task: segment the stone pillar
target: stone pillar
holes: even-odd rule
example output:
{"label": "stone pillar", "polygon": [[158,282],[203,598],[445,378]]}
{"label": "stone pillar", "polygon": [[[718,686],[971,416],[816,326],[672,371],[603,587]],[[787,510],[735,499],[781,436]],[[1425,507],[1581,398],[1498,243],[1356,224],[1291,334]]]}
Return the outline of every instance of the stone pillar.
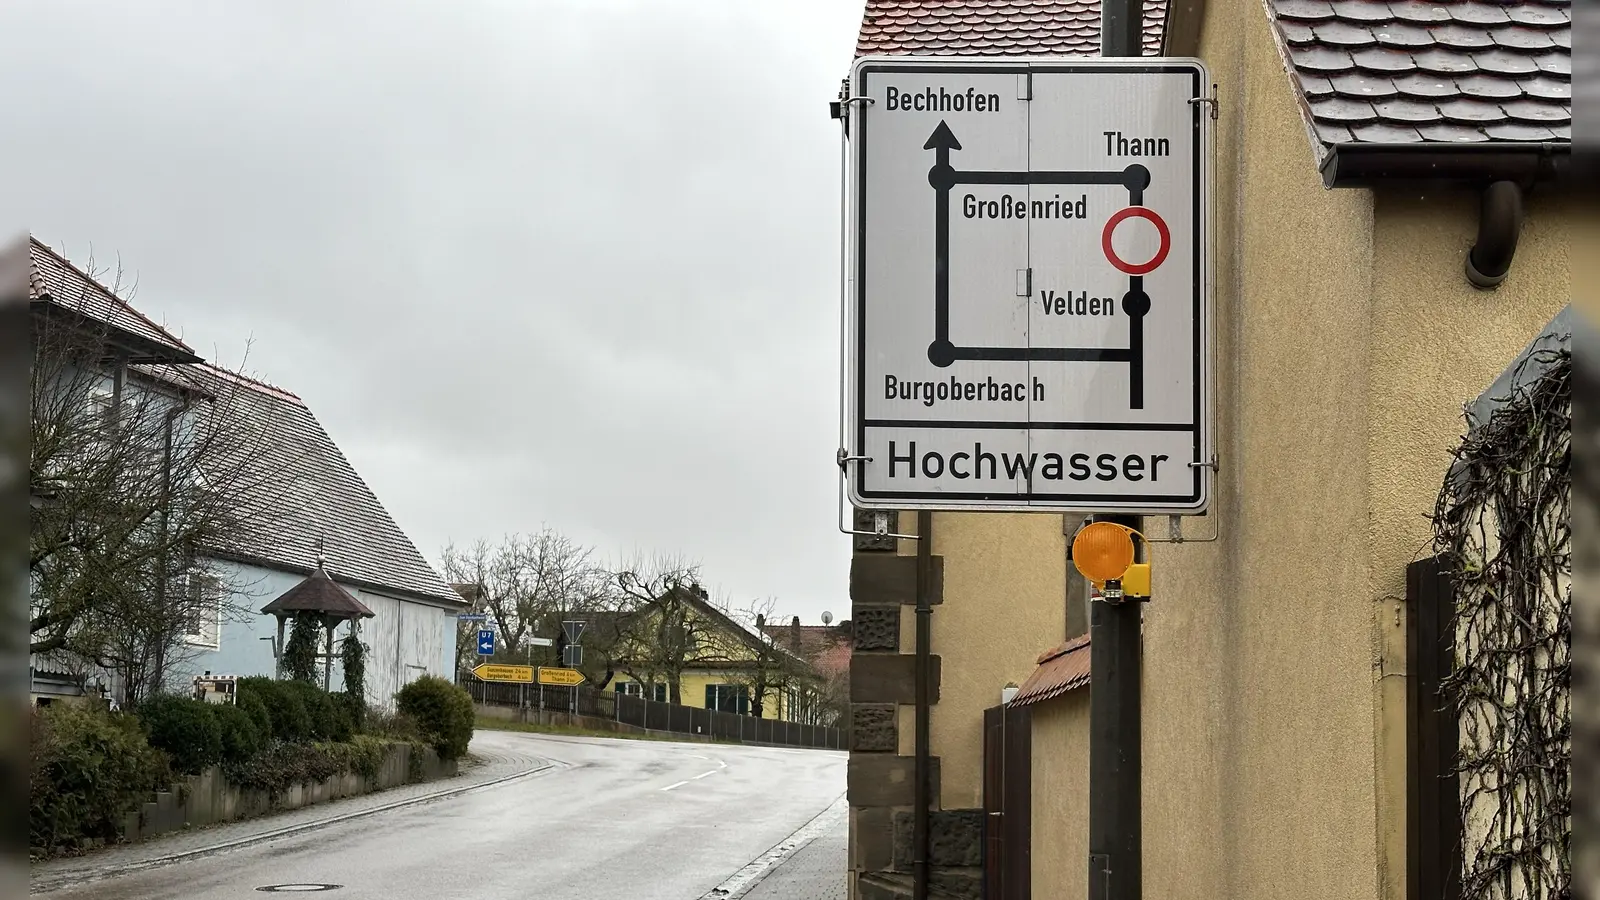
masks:
{"label": "stone pillar", "polygon": [[[915,698],[915,633],[908,623],[916,600],[916,557],[897,553],[896,538],[856,535],[850,577],[854,639],[850,671],[851,717],[847,788],[850,816],[849,884],[852,900],[894,900],[911,897],[913,864],[910,839],[914,792],[914,741],[911,733]],[[929,807],[938,811],[940,778],[938,756],[930,759]],[[930,704],[939,702],[940,660],[935,655],[930,659]],[[931,602],[942,602],[942,559],[935,557]],[[889,531],[900,532],[915,519],[891,513]],[[857,510],[855,518],[857,530],[871,530],[871,514]],[[947,895],[939,889],[941,878],[936,873],[931,879],[933,897]],[[935,820],[930,828],[936,840],[944,822]]]}

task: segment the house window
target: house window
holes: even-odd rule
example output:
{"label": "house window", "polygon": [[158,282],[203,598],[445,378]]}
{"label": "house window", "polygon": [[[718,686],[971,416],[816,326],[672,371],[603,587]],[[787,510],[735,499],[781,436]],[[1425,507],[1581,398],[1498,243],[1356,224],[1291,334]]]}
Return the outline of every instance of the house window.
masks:
{"label": "house window", "polygon": [[663,683],[646,685],[638,682],[618,682],[615,687],[616,693],[628,696],[643,697],[660,702],[666,702],[667,696],[667,685]]}
{"label": "house window", "polygon": [[750,708],[750,694],[748,686],[727,684],[711,684],[706,686],[705,705],[707,709],[744,715],[748,715]]}
{"label": "house window", "polygon": [[220,583],[214,576],[201,572],[188,572],[177,581],[181,606],[180,611],[184,619],[184,640],[191,644],[216,649],[220,644]]}

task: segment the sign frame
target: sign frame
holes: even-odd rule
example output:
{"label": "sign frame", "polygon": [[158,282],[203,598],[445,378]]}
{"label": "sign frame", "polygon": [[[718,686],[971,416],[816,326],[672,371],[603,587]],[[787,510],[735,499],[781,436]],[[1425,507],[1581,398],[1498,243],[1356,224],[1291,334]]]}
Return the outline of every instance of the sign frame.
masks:
{"label": "sign frame", "polygon": [[[481,682],[531,684],[536,682],[535,667],[523,665],[516,665],[481,663],[473,668],[473,673]],[[489,671],[488,675],[484,675],[484,670]]]}
{"label": "sign frame", "polygon": [[549,686],[575,687],[585,683],[587,679],[580,671],[572,668],[541,666],[537,668],[538,684]]}
{"label": "sign frame", "polygon": [[[847,107],[842,290],[842,410],[840,456],[849,501],[858,509],[1204,515],[1214,495],[1215,384],[1213,177],[1215,155],[1213,82],[1203,61],[1188,57],[1098,58],[941,56],[895,56],[860,57],[852,66]],[[1187,75],[1193,117],[1192,164],[1179,171],[1192,172],[1192,191],[1180,193],[1191,203],[1180,225],[1190,234],[1192,305],[1186,315],[1193,363],[1186,376],[1194,394],[1192,413],[1187,422],[1097,421],[1035,423],[1031,411],[1025,420],[868,419],[867,378],[874,352],[881,354],[886,339],[867,335],[870,221],[865,213],[872,175],[868,168],[869,121],[883,107],[891,77],[921,75],[919,86],[945,75],[1013,75],[1018,85],[1013,102],[1034,102],[1035,74],[1052,75]],[[889,489],[868,485],[868,466],[885,466],[882,449],[869,442],[868,421],[881,437],[925,429],[1004,429],[1014,435],[1025,431],[1029,453],[1044,434],[1164,431],[1186,435],[1183,454],[1173,453],[1171,465],[1186,465],[1192,475],[1177,494],[1072,492],[1066,480],[1058,491],[1041,490],[1031,468],[1022,487],[996,479],[994,488],[969,490]],[[1075,353],[1100,352],[1093,362],[1112,362],[1111,354],[1123,354],[1129,360],[1147,350],[1130,335],[1144,313],[1121,310],[1130,319],[1128,348],[1038,349],[1032,342],[1019,349],[961,348],[952,344],[951,294],[950,212],[938,204],[949,202],[950,186],[934,176],[941,168],[951,177],[974,174],[958,172],[959,140],[936,112],[919,111],[920,120],[940,121],[925,144],[906,148],[905,159],[928,160],[931,209],[938,209],[929,267],[934,273],[929,317],[877,330],[901,350],[908,329],[927,342],[927,360],[941,373],[956,359],[1028,360],[1030,373],[1035,360],[1076,361]],[[1110,230],[1129,215],[1143,217],[1142,187],[1129,181],[1129,205],[1115,213],[1103,232],[1097,227],[1092,232],[1110,264],[1129,276],[1129,294],[1141,293],[1142,276],[1164,259],[1172,240],[1159,216],[1152,218],[1163,244],[1149,268],[1114,258]],[[1026,172],[982,172],[983,184],[1083,184],[1055,176],[1111,176],[1111,172],[1036,172],[1030,147]],[[1129,364],[1129,409],[1142,410],[1143,360]],[[1028,248],[1026,286],[1019,269],[1015,295],[1035,302],[1034,267],[1040,265]],[[1071,397],[1087,394],[1068,388]],[[1117,183],[1108,177],[1094,184]],[[890,222],[907,221],[902,213]]]}

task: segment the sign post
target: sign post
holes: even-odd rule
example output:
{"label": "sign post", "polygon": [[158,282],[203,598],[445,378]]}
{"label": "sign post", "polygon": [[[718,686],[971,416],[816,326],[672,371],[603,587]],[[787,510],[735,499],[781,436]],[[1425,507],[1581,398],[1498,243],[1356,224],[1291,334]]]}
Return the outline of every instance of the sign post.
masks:
{"label": "sign post", "polygon": [[487,629],[479,629],[477,637],[477,650],[479,655],[485,657],[492,656],[495,651],[495,632]]}

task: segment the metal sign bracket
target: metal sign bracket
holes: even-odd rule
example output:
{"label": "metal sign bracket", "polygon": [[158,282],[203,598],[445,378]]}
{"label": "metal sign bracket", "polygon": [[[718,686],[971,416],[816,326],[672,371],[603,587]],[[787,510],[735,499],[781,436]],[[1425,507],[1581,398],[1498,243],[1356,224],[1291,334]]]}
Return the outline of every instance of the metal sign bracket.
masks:
{"label": "metal sign bracket", "polygon": [[[844,494],[845,490],[843,483],[838,495],[838,506],[837,523],[839,531],[844,534],[874,537],[886,537],[909,540],[920,540],[920,535],[891,533],[888,526],[888,511],[872,510],[874,530],[870,531],[856,530],[846,527]],[[850,462],[866,463],[872,461],[872,457],[863,455],[852,455],[843,448],[838,448],[836,455],[836,461],[840,469],[842,483],[848,477],[847,466]]]}

